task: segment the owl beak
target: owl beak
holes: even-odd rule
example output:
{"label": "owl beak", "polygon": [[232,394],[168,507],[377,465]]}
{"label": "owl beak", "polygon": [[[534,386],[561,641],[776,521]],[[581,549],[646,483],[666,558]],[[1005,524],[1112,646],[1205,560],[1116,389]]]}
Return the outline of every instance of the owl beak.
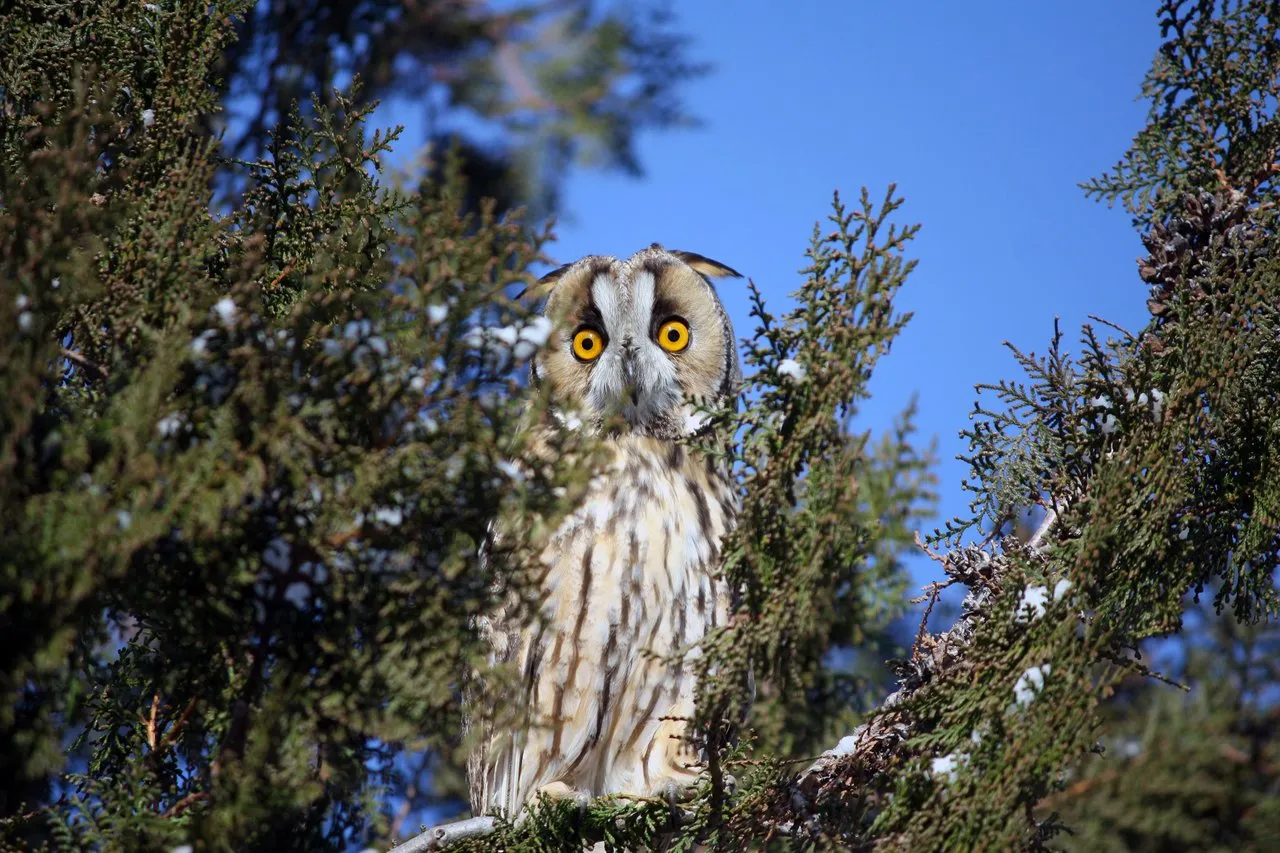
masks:
{"label": "owl beak", "polygon": [[624,398],[628,399],[633,407],[638,405],[639,391],[636,379],[636,348],[629,337],[622,341],[622,353],[621,364],[623,376],[623,386]]}

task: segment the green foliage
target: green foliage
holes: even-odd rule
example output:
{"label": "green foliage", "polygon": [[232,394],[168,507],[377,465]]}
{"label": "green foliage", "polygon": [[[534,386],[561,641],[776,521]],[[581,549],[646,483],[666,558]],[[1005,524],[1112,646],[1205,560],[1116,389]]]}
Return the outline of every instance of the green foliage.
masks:
{"label": "green foliage", "polygon": [[1274,3],[1263,0],[1165,0],[1158,9],[1163,42],[1142,85],[1142,95],[1151,103],[1147,123],[1123,158],[1110,171],[1082,185],[1088,195],[1113,203],[1119,199],[1139,227],[1148,228],[1179,212],[1185,195],[1239,188],[1262,204],[1274,198],[1275,150],[1280,141],[1280,128],[1273,99],[1280,66],[1280,17]]}
{"label": "green foliage", "polygon": [[1275,690],[1280,681],[1280,640],[1274,626],[1261,628],[1242,624],[1229,615],[1216,616],[1208,605],[1191,607],[1188,637],[1161,645],[1157,654],[1169,674],[1188,687],[1189,693],[1149,679],[1126,680],[1104,710],[1103,759],[1086,762],[1063,790],[1040,805],[1041,812],[1058,809],[1073,833],[1058,842],[1063,849],[1099,851],[1218,850],[1266,849],[1280,834],[1280,732]]}
{"label": "green foliage", "polygon": [[861,683],[838,665],[832,651],[863,646],[901,612],[906,583],[901,557],[910,542],[910,529],[931,501],[929,463],[911,447],[913,407],[904,413],[895,431],[873,446],[869,434],[849,431],[875,365],[910,317],[893,311],[892,298],[915,265],[903,253],[919,227],[893,225],[890,217],[902,202],[891,189],[878,207],[865,192],[852,210],[836,198],[829,233],[815,229],[795,308],[780,320],[768,312],[758,290],[751,284],[755,333],[744,345],[748,403],[740,413],[726,413],[743,439],[736,456],[745,495],[737,526],[724,542],[724,572],[742,597],[735,624],[707,640],[709,667],[718,673],[700,702],[704,715],[729,714],[744,701],[740,691],[754,669],[757,691],[750,715],[760,754],[788,758],[809,756],[850,728],[878,686]]}
{"label": "green foliage", "polygon": [[[1275,20],[1273,3],[1168,3],[1160,10],[1169,34],[1145,90],[1154,100],[1151,121],[1117,171],[1091,186],[1127,200],[1152,254],[1140,263],[1141,277],[1152,286],[1152,321],[1140,333],[1102,340],[1093,327],[1084,327],[1079,357],[1067,355],[1057,334],[1044,356],[1014,352],[1026,378],[984,386],[969,437],[973,514],[948,525],[930,540],[951,579],[971,587],[964,620],[950,635],[925,639],[907,690],[888,719],[910,719],[909,736],[896,756],[901,769],[877,775],[859,796],[874,824],[845,831],[889,846],[922,849],[1058,845],[1063,824],[1054,809],[1065,775],[1103,735],[1102,704],[1121,680],[1148,671],[1130,652],[1142,641],[1181,630],[1185,594],[1215,587],[1214,603],[1247,624],[1276,616],[1278,601],[1272,573],[1280,560],[1280,534],[1274,494],[1280,446],[1280,362],[1275,358],[1280,280],[1268,164],[1275,163],[1275,74],[1257,70],[1274,59],[1274,33],[1259,22]],[[1048,514],[1049,526],[1029,544],[1000,535],[1024,508],[1036,504]],[[1188,775],[1179,795],[1193,800],[1198,777]],[[1115,832],[1124,823],[1151,825],[1132,813],[1110,825]],[[975,531],[984,538],[978,546],[961,546],[961,536]],[[1215,132],[1190,138],[1203,119]],[[1255,52],[1249,47],[1265,37],[1272,44]],[[1048,795],[1038,820],[1031,810]]]}
{"label": "green foliage", "polygon": [[[524,425],[543,421],[546,399],[519,378],[541,322],[506,294],[525,283],[543,237],[475,202],[461,157],[443,159],[415,193],[386,189],[379,164],[399,133],[365,132],[370,106],[355,89],[318,98],[269,133],[260,159],[228,159],[210,134],[220,85],[213,71],[245,6],[177,4],[95,7],[23,5],[6,14],[0,190],[0,319],[11,332],[1,336],[0,591],[7,640],[2,662],[0,836],[9,848],[147,850],[190,843],[207,850],[343,849],[405,831],[392,810],[457,797],[461,688],[485,654],[474,620],[508,595],[530,596],[531,578],[489,575],[475,553],[498,510],[530,535],[509,547],[534,548],[593,473],[590,439],[561,432],[542,437],[547,465],[518,470],[504,461],[532,457]],[[912,231],[877,234],[896,199],[875,212],[865,196],[858,211],[837,210],[834,233],[816,237],[800,308],[778,324],[756,299],[761,326],[748,359],[757,369],[741,425],[752,536],[780,538],[759,552],[742,536],[728,571],[748,585],[746,608],[760,627],[710,640],[751,652],[724,662],[735,703],[751,657],[760,665],[759,731],[722,757],[745,762],[748,742],[762,754],[804,755],[870,702],[869,688],[824,654],[878,637],[902,598],[901,552],[928,478],[910,443],[910,414],[879,445],[846,427],[875,361],[903,323],[888,300],[910,267],[898,258]],[[669,804],[596,803],[584,818],[548,807],[510,837],[541,850],[594,834],[621,848],[672,830]],[[684,822],[689,843],[721,822],[724,774],[711,780]],[[738,803],[754,803],[777,770],[743,775]],[[638,50],[624,30],[590,24],[618,50]],[[230,206],[213,194],[228,179],[241,190]],[[605,50],[583,87],[615,62]],[[786,572],[786,554],[804,556],[804,572]]]}

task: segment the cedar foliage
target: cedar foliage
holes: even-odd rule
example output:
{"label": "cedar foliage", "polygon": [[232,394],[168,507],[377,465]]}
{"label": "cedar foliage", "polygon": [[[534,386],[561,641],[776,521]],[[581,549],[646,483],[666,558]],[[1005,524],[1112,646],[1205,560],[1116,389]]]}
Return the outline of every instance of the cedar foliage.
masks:
{"label": "cedar foliage", "polygon": [[1062,848],[1081,851],[1266,850],[1280,837],[1280,716],[1276,704],[1280,673],[1280,638],[1274,626],[1242,625],[1229,614],[1215,614],[1209,601],[1188,607],[1187,634],[1152,650],[1154,662],[1166,675],[1189,687],[1190,693],[1143,678],[1123,681],[1103,711],[1102,759],[1087,762],[1064,789],[1040,804],[1041,812],[1058,809],[1073,835],[1060,838]]}

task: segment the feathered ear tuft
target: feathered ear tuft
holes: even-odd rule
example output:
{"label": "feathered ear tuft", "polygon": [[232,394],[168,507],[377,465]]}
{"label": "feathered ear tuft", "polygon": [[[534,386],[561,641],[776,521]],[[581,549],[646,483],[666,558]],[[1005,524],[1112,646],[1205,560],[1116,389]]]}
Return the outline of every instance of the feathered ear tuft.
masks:
{"label": "feathered ear tuft", "polygon": [[538,279],[534,284],[517,295],[516,300],[523,299],[527,294],[539,298],[546,297],[554,288],[560,279],[573,266],[570,262],[548,272]]}
{"label": "feathered ear tuft", "polygon": [[669,254],[675,256],[698,272],[709,277],[732,277],[741,278],[742,274],[724,264],[696,253],[678,250],[670,250]]}

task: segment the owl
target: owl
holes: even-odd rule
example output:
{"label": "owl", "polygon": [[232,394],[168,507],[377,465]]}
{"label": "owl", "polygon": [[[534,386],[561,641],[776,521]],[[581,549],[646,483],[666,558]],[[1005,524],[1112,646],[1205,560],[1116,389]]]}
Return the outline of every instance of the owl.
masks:
{"label": "owl", "polygon": [[[675,797],[690,789],[700,774],[699,756],[685,731],[694,712],[696,642],[728,618],[729,590],[717,574],[721,539],[734,523],[738,501],[727,463],[698,452],[685,441],[717,428],[697,408],[735,402],[742,376],[731,322],[709,279],[740,273],[695,253],[665,250],[656,243],[626,259],[591,255],[550,273],[540,282],[549,292],[543,313],[553,322],[551,337],[532,365],[532,382],[546,383],[565,424],[599,432],[610,462],[538,554],[542,618],[526,624],[495,614],[486,625],[495,661],[514,665],[521,678],[530,723],[514,731],[484,732],[468,760],[472,813],[515,817],[539,795],[582,800],[608,794]],[[493,537],[516,536],[496,520]]]}

